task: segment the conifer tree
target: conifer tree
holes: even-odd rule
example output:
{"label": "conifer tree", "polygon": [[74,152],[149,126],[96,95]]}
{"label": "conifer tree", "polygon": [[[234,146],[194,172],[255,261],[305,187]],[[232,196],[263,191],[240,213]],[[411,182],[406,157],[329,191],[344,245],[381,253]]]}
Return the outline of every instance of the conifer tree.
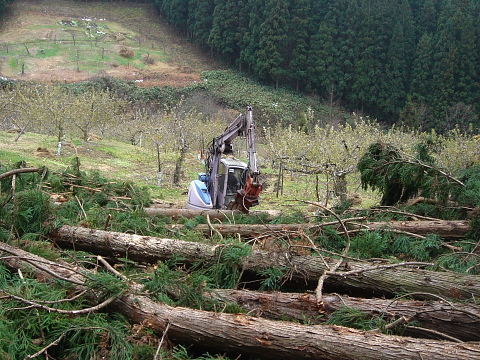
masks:
{"label": "conifer tree", "polygon": [[413,67],[413,71],[411,85],[411,98],[413,102],[431,104],[432,102],[432,96],[434,89],[433,75],[434,59],[434,50],[432,37],[427,33],[423,35],[418,44]]}
{"label": "conifer tree", "polygon": [[231,63],[238,55],[240,51],[238,47],[238,12],[237,1],[231,0],[217,0],[215,3],[215,8],[213,18],[212,29],[208,41],[211,46],[220,53]]}
{"label": "conifer tree", "polygon": [[214,0],[189,0],[189,16],[188,20],[189,28],[189,32],[194,41],[201,44],[207,44],[208,39],[212,27],[214,7]]}
{"label": "conifer tree", "polygon": [[473,20],[470,13],[473,9],[469,2],[454,4],[449,0],[445,0],[443,10],[439,20],[439,29],[435,37],[435,64],[434,68],[435,80],[435,91],[432,105],[438,118],[444,118],[443,123],[437,125],[437,129],[444,131],[451,129],[457,125],[454,118],[449,124],[444,117],[445,112],[454,105],[460,102],[471,102],[475,98],[477,78],[474,57],[478,50],[475,46]]}
{"label": "conifer tree", "polygon": [[307,83],[309,70],[307,64],[309,50],[310,38],[313,32],[313,25],[311,13],[311,0],[298,0],[292,4],[291,13],[291,26],[289,43],[291,43],[291,50],[288,58],[289,66],[288,77],[296,80],[296,89],[299,90],[300,84],[304,86]]}
{"label": "conifer tree", "polygon": [[262,0],[249,0],[249,11],[247,12],[249,16],[248,25],[242,41],[243,46],[240,53],[239,62],[247,64],[249,72],[253,71],[254,67],[256,66],[257,56],[260,46],[259,44],[260,40],[260,30],[261,24],[265,21],[266,11],[266,3]]}
{"label": "conifer tree", "polygon": [[166,1],[162,3],[162,11],[166,14],[168,18],[170,23],[179,28],[183,30],[187,30],[188,12],[188,0],[169,0],[171,1]]}
{"label": "conifer tree", "polygon": [[385,81],[382,85],[388,87],[381,92],[383,97],[381,100],[383,110],[382,112],[388,116],[387,119],[395,119],[401,108],[403,108],[406,100],[406,83],[408,66],[407,61],[407,52],[402,23],[397,22],[393,34],[388,51],[387,61],[385,69]]}
{"label": "conifer tree", "polygon": [[436,32],[438,20],[438,11],[437,13],[438,0],[425,0],[421,9],[418,20],[418,30],[419,37],[426,33],[430,34],[434,34]]}
{"label": "conifer tree", "polygon": [[268,0],[266,3],[266,17],[264,22],[260,25],[259,32],[259,49],[255,66],[255,71],[260,78],[267,80],[271,79],[277,87],[279,82],[286,72],[286,50],[289,46],[288,39],[290,16],[288,9],[288,5],[286,0]]}

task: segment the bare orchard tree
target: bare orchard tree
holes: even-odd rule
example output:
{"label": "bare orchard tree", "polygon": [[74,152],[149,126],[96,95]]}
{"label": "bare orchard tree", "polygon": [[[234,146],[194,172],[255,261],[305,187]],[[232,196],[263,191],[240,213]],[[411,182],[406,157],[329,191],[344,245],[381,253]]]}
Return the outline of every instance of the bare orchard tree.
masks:
{"label": "bare orchard tree", "polygon": [[148,138],[151,143],[151,146],[155,154],[157,162],[157,186],[162,186],[163,180],[165,162],[166,162],[173,147],[174,139],[174,135],[171,130],[171,123],[165,119],[164,114],[152,114],[147,118],[145,112],[142,112],[143,117],[150,125],[148,132]]}
{"label": "bare orchard tree", "polygon": [[173,153],[173,160],[175,164],[173,172],[173,183],[178,186],[181,181],[183,168],[187,154],[191,150],[196,150],[201,149],[215,137],[223,131],[225,125],[222,121],[206,116],[192,108],[187,110],[180,105],[165,113],[160,116],[155,116],[155,125],[151,133],[154,146],[158,159],[159,169],[161,169],[162,154]]}
{"label": "bare orchard tree", "polygon": [[15,98],[13,100],[20,111],[20,115],[25,123],[31,124],[36,131],[49,134],[57,137],[57,155],[61,155],[62,142],[66,135],[72,119],[76,113],[73,106],[73,97],[69,93],[57,86],[35,85],[37,86],[22,87],[17,90]]}
{"label": "bare orchard tree", "polygon": [[103,137],[108,128],[114,126],[120,122],[118,120],[123,112],[124,106],[123,100],[115,99],[109,91],[95,91],[93,90],[84,92],[74,97],[73,102],[73,106],[75,110],[75,115],[72,120],[73,124],[78,128],[84,141],[89,141],[93,131],[97,130],[100,131],[101,137]]}
{"label": "bare orchard tree", "polygon": [[3,130],[12,130],[12,129],[24,132],[24,130],[28,124],[22,125],[17,121],[17,117],[18,111],[15,111],[15,106],[12,106],[13,102],[12,100],[15,96],[15,92],[8,90],[0,90],[0,129]]}
{"label": "bare orchard tree", "polygon": [[[356,172],[356,164],[371,143],[379,140],[391,143],[397,144],[408,152],[419,139],[414,133],[400,131],[395,128],[385,131],[375,122],[353,114],[347,123],[334,126],[316,126],[307,132],[303,129],[283,128],[279,126],[265,130],[271,159],[277,162],[282,162],[282,167],[293,172],[313,175],[317,177],[321,174],[325,182],[325,201],[328,202],[333,196],[343,203],[347,198],[347,177]],[[317,188],[317,200],[320,198]]]}

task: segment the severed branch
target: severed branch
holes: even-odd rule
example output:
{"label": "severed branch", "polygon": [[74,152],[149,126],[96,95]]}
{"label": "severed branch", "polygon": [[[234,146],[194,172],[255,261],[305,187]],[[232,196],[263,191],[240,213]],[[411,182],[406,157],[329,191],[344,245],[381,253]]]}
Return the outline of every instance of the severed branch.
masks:
{"label": "severed branch", "polygon": [[[395,302],[401,299],[402,298],[409,296],[419,296],[417,295],[433,297],[438,299],[447,304],[451,309],[455,311],[462,312],[480,320],[480,314],[474,312],[459,308],[455,306],[449,301],[445,299],[445,298],[435,294],[422,292],[414,292],[416,293],[411,293],[400,296],[395,298],[386,308],[387,309]],[[422,311],[425,312],[429,312],[430,310],[428,311]]]}
{"label": "severed branch", "polygon": [[1,174],[0,175],[0,180],[7,177],[23,173],[39,172],[43,170],[42,169],[36,168],[18,168],[20,169],[16,169],[5,172]]}
{"label": "severed branch", "polygon": [[[40,270],[44,271],[49,274],[58,279],[78,285],[84,284],[82,283],[84,282],[64,277],[57,273],[52,271],[47,267],[39,265],[42,261],[29,259],[30,258],[17,257],[17,259],[22,260],[39,269]],[[70,272],[70,271],[82,276],[82,277],[87,278],[85,274],[81,272],[71,268],[71,267],[60,264],[55,264],[58,268],[62,268]],[[53,264],[47,261],[43,261],[43,263],[49,265]]]}
{"label": "severed branch", "polygon": [[221,233],[215,228],[213,226],[211,222],[209,214],[206,214],[206,218],[208,225],[212,232],[215,231],[219,236],[221,241],[223,241],[223,237]]}
{"label": "severed branch", "polygon": [[[411,320],[404,316],[402,316],[400,317],[391,323],[385,326],[385,330],[391,330],[398,326],[402,325],[409,322]],[[379,328],[375,328],[377,329],[368,330],[371,332],[379,332],[382,330]]]}
{"label": "severed branch", "polygon": [[58,345],[63,338],[66,334],[66,332],[63,332],[59,337],[45,347],[40,350],[36,353],[32,355],[27,355],[25,358],[25,360],[33,359],[37,357],[47,351],[50,347]]}
{"label": "severed branch", "polygon": [[424,328],[423,327],[411,326],[406,326],[406,328],[412,331],[419,332],[419,331],[430,335],[434,335],[435,337],[439,337],[446,340],[459,343],[462,343],[463,341],[452,336],[443,333],[436,330]]}
{"label": "severed branch", "polygon": [[161,339],[157,348],[157,350],[155,354],[154,359],[155,360],[159,359],[159,356],[160,350],[162,346],[169,329],[171,324],[169,321],[164,331],[163,332]]}
{"label": "severed branch", "polygon": [[38,302],[29,300],[23,298],[9,293],[4,290],[2,290],[7,296],[7,297],[24,303],[30,305],[26,308],[37,308],[51,312],[55,312],[61,314],[78,315],[83,314],[87,314],[98,311],[103,308],[104,308],[113,302],[117,297],[121,296],[121,294],[111,297],[99,304],[95,306],[89,308],[74,310],[66,310],[58,309],[43,305]]}
{"label": "severed branch", "polygon": [[434,266],[434,263],[418,262],[403,262],[401,263],[392,264],[384,265],[380,265],[361,269],[353,270],[341,273],[333,271],[326,271],[327,275],[330,275],[344,277],[355,275],[359,275],[365,272],[377,270],[382,269],[390,269],[398,267],[411,266]]}
{"label": "severed branch", "polygon": [[97,258],[97,260],[101,262],[105,267],[106,268],[114,274],[123,280],[128,281],[128,278],[119,272],[110,265],[102,256],[98,255]]}

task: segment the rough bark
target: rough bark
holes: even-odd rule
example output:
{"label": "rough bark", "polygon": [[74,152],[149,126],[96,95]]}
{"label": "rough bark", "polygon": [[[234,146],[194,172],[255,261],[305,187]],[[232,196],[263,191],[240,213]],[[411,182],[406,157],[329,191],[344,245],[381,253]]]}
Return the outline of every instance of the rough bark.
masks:
{"label": "rough bark", "polygon": [[[453,343],[444,341],[408,338],[356,330],[339,326],[305,325],[279,321],[272,321],[240,314],[232,314],[216,313],[179,307],[173,307],[158,303],[145,296],[137,294],[127,294],[113,301],[110,305],[110,311],[121,313],[132,321],[147,326],[159,335],[165,331],[169,340],[187,345],[191,344],[217,352],[251,355],[263,359],[363,359],[424,359],[435,360],[480,359],[480,346],[475,343]],[[25,266],[24,258],[31,263],[39,262],[40,268],[34,268],[38,276],[44,281],[60,269],[65,277],[78,278],[78,269],[62,267],[51,262],[0,242],[0,250],[19,257],[15,259],[2,259],[10,265],[19,268]],[[27,266],[23,269],[32,271],[31,267]]]}
{"label": "rough bark", "polygon": [[[463,341],[480,341],[480,305],[457,303],[449,303],[438,299],[425,301],[411,300],[393,300],[374,298],[359,298],[336,294],[332,295],[326,293],[322,298],[322,304],[317,304],[314,295],[305,293],[290,293],[241,290],[215,289],[210,295],[224,302],[234,302],[240,305],[251,315],[259,316],[271,319],[291,319],[297,321],[307,322],[311,324],[320,324],[326,322],[332,313],[344,307],[353,308],[369,314],[381,316],[388,321],[393,321],[397,318],[403,316],[407,318],[409,323],[414,322],[417,327],[434,330]],[[429,337],[434,335],[428,332],[421,333],[423,329],[418,329],[419,336]],[[406,335],[412,332],[407,328]],[[443,339],[439,333],[436,338]]]}
{"label": "rough bark", "polygon": [[[233,210],[222,210],[218,209],[206,210],[186,209],[172,208],[165,208],[151,207],[145,209],[146,214],[150,216],[161,215],[166,217],[170,217],[175,220],[182,218],[194,218],[197,216],[209,216],[212,220],[215,219],[222,221],[226,219],[234,219],[238,215],[242,214],[242,212]],[[281,215],[281,211],[273,210],[250,210],[249,214],[254,216],[259,215],[266,216],[267,219],[272,219],[277,216]]]}
{"label": "rough bark", "polygon": [[[365,223],[358,223],[346,222],[347,230],[368,230],[372,231],[385,230],[408,233],[423,236],[430,234],[436,234],[442,238],[451,239],[463,238],[470,229],[469,221],[451,221],[439,220],[437,221],[398,221]],[[324,226],[336,226],[340,232],[340,227],[336,224],[329,223],[327,224],[268,224],[264,225],[236,224],[213,224],[212,227],[221,234],[225,236],[238,234],[242,236],[253,237],[263,234],[289,231],[314,230]],[[207,234],[212,231],[211,226],[204,224],[198,224],[195,229]]]}
{"label": "rough bark", "polygon": [[[458,299],[478,299],[480,295],[480,287],[478,276],[446,272],[429,271],[415,267],[403,267],[393,264],[380,264],[353,262],[344,262],[334,274],[330,274],[325,284],[331,287],[367,292],[371,294],[390,295],[396,293],[427,292]],[[59,245],[92,252],[102,255],[118,257],[126,257],[134,261],[154,263],[160,260],[167,260],[174,254],[181,256],[187,264],[202,261],[217,261],[228,244],[210,244],[127,234],[69,226],[62,226],[50,235],[52,241]],[[315,284],[320,276],[333,267],[335,260],[329,259],[325,260],[317,256],[306,256],[284,252],[268,252],[256,250],[243,259],[242,266],[245,271],[255,272],[259,270],[276,267],[285,269],[286,278],[303,283]]]}

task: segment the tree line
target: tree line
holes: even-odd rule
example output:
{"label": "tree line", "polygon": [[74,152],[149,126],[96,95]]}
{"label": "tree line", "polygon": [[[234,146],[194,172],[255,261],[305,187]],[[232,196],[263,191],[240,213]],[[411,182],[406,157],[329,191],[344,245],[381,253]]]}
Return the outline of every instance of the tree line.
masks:
{"label": "tree line", "polygon": [[447,131],[459,126],[462,130],[472,130],[478,122],[480,89],[480,29],[476,24],[480,23],[480,4],[474,0],[457,1],[447,0],[398,0],[394,1],[376,0],[227,0],[223,1],[205,0],[149,0],[154,4],[160,16],[183,31],[193,41],[211,49],[213,55],[222,57],[228,64],[252,75],[264,83],[290,87],[300,91],[319,94],[332,103],[340,103],[350,110],[360,110],[388,124],[397,123],[425,130]]}

